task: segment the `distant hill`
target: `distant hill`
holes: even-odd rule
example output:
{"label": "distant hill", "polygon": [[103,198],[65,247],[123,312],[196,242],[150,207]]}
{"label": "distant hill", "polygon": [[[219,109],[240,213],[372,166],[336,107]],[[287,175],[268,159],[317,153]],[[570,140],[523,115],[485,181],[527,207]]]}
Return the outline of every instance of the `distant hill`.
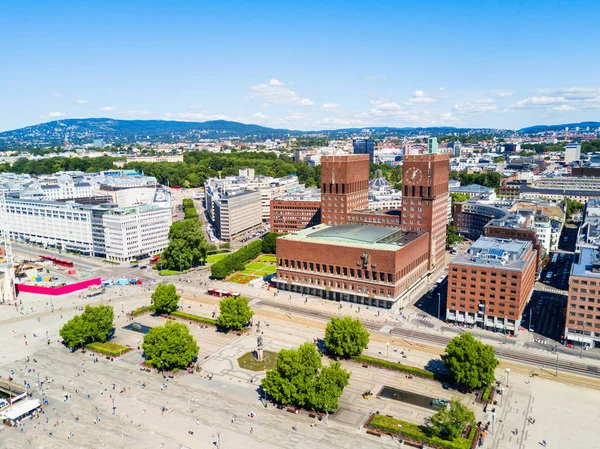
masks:
{"label": "distant hill", "polygon": [[578,126],[580,130],[588,127],[592,128],[596,128],[600,127],[600,122],[591,121],[587,122],[573,123],[568,124],[546,125],[537,125],[520,129],[517,132],[525,134],[530,134],[548,131],[559,131],[564,130],[567,126],[569,130],[573,130]]}
{"label": "distant hill", "polygon": [[269,138],[282,138],[305,135],[321,135],[331,137],[341,137],[360,134],[366,129],[371,136],[397,136],[422,135],[441,136],[451,134],[495,135],[502,136],[510,132],[505,130],[478,128],[433,127],[426,128],[394,127],[347,128],[334,130],[306,131],[270,128],[257,125],[221,120],[201,122],[168,121],[164,120],[121,120],[106,118],[85,118],[58,120],[0,133],[0,148],[11,148],[61,146],[66,140],[75,145],[90,144],[96,139],[103,139],[105,143],[117,144],[144,141],[167,143],[186,141],[197,141],[201,139],[234,138],[256,138],[262,140]]}

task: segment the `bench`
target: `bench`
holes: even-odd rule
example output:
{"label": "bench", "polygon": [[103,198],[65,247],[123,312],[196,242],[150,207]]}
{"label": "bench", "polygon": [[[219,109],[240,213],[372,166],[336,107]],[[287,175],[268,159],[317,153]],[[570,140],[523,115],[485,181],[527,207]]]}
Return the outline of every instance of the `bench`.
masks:
{"label": "bench", "polygon": [[366,432],[367,434],[379,437],[381,437],[381,434],[378,432],[374,430],[368,429]]}
{"label": "bench", "polygon": [[421,449],[422,447],[421,443],[417,443],[405,440],[404,443],[405,445],[416,448]]}

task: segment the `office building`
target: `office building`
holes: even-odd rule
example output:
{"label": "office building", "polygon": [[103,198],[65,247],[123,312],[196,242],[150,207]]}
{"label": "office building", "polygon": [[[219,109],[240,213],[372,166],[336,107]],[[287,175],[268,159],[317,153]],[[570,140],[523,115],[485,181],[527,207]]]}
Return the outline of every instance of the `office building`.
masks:
{"label": "office building", "polygon": [[316,189],[307,189],[303,191],[296,192],[270,202],[270,230],[279,233],[287,233],[297,231],[320,224],[321,220],[321,197],[320,190]]}
{"label": "office building", "polygon": [[530,241],[511,240],[488,237],[481,237],[469,249],[467,253],[454,257],[449,266],[446,320],[482,327],[489,330],[518,334],[523,311],[532,294],[536,276],[536,268],[537,252]]}
{"label": "office building", "polygon": [[216,235],[222,240],[229,241],[261,226],[262,222],[261,203],[261,192],[256,190],[226,191],[212,190],[209,185],[205,192],[207,200],[207,209],[211,221],[214,226]]}
{"label": "office building", "polygon": [[105,253],[108,260],[120,262],[125,262],[145,256],[150,256],[161,253],[168,245],[168,235],[171,222],[171,208],[160,207],[153,205],[141,205],[137,206],[109,209],[103,214],[102,219],[104,234]]}
{"label": "office building", "polygon": [[600,347],[600,252],[598,248],[584,247],[576,256],[576,261],[572,264],[569,282],[569,294],[567,304],[567,312],[564,336],[565,341],[572,344],[582,345],[596,348]]}
{"label": "office building", "polygon": [[427,153],[429,154],[433,154],[438,153],[438,145],[437,138],[433,137],[434,138],[428,138],[427,141]]}
{"label": "office building", "polygon": [[368,186],[370,169],[369,164],[369,157],[365,155],[343,155],[341,156],[323,156],[321,160],[322,171],[321,176],[322,185],[321,192],[321,221],[326,224],[333,225],[339,225],[347,223],[347,214],[355,209],[368,209]]}
{"label": "office building", "polygon": [[365,154],[369,156],[369,163],[373,163],[374,158],[375,142],[371,139],[353,139],[353,154]]}

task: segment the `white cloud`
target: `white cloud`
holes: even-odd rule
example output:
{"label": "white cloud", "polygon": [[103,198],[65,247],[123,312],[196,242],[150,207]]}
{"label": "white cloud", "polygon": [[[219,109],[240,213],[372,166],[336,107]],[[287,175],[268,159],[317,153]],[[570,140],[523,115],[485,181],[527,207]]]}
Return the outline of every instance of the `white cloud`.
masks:
{"label": "white cloud", "polygon": [[284,105],[311,106],[315,102],[307,98],[303,98],[292,90],[285,87],[283,82],[272,78],[268,83],[264,83],[250,87],[250,93],[244,98],[249,99],[257,99],[261,100],[263,104],[274,105]]}
{"label": "white cloud", "polygon": [[331,103],[324,103],[321,107],[322,110],[333,110],[338,109],[340,105],[339,104]]}
{"label": "white cloud", "polygon": [[271,116],[261,113],[262,112],[259,112],[252,114],[252,117],[263,120],[268,118]]}
{"label": "white cloud", "polygon": [[371,103],[373,107],[370,112],[371,115],[378,117],[389,117],[408,116],[408,111],[404,107],[395,102],[386,100],[372,100]]}
{"label": "white cloud", "polygon": [[488,98],[484,99],[471,102],[467,102],[453,105],[452,111],[457,114],[476,114],[490,112],[497,110],[497,106],[492,98]]}
{"label": "white cloud", "polygon": [[49,112],[49,113],[45,115],[43,115],[39,116],[43,119],[57,120],[58,119],[63,118],[66,116],[65,113],[61,112]]}
{"label": "white cloud", "polygon": [[463,122],[461,118],[456,116],[451,112],[443,112],[440,117],[440,121],[442,125],[457,125]]}
{"label": "white cloud", "polygon": [[114,111],[115,109],[117,109],[111,106],[105,106],[101,108],[101,111],[107,111],[105,112]]}
{"label": "white cloud", "polygon": [[424,91],[420,90],[415,90],[413,93],[413,97],[410,98],[405,101],[405,104],[411,105],[412,104],[429,104],[437,102],[437,98],[431,97],[425,96],[425,95]]}
{"label": "white cloud", "polygon": [[302,112],[292,111],[290,111],[287,116],[286,115],[284,119],[288,121],[298,121],[306,119],[306,115]]}
{"label": "white cloud", "polygon": [[206,112],[201,113],[183,113],[171,114],[169,118],[184,121],[201,121],[222,120],[232,120],[228,116],[215,114],[210,114]]}
{"label": "white cloud", "polygon": [[557,111],[562,112],[579,110],[584,109],[600,109],[600,88],[592,88],[575,87],[552,90],[543,90],[539,91],[539,95],[535,95],[518,101],[511,106],[512,109],[524,109],[528,110],[535,109],[546,109],[550,111]]}
{"label": "white cloud", "polygon": [[360,127],[367,126],[367,122],[363,120],[354,118],[347,118],[349,119],[334,117],[326,118],[321,120],[317,121],[317,124],[322,126],[343,128],[350,127]]}
{"label": "white cloud", "polygon": [[495,91],[490,91],[488,95],[491,97],[500,98],[505,98],[510,97],[514,94],[510,91],[506,91],[494,90]]}
{"label": "white cloud", "polygon": [[87,100],[83,100],[79,99],[81,100],[76,100],[76,104],[85,105],[83,104],[88,104],[88,101]]}

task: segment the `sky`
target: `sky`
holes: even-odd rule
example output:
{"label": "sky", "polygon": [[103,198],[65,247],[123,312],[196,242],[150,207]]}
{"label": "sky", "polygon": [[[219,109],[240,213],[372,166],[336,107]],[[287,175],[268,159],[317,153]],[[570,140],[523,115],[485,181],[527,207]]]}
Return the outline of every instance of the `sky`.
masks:
{"label": "sky", "polygon": [[0,131],[63,118],[99,117],[198,121],[225,119],[280,128],[307,130],[384,126],[454,126],[516,129],[537,124],[557,124],[600,119],[600,2],[543,0],[453,1],[339,1],[335,0],[245,1],[111,1],[1,0],[0,5]]}

